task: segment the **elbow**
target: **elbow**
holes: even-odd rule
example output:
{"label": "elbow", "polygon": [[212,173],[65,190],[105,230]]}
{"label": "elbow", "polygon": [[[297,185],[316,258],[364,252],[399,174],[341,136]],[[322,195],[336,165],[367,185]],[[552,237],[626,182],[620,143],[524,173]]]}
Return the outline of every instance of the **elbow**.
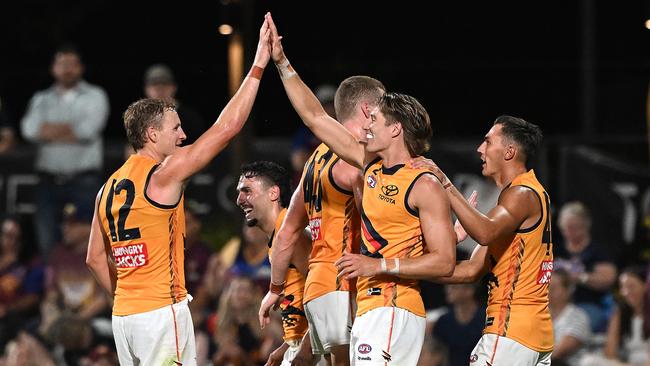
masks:
{"label": "elbow", "polygon": [[449,277],[453,275],[455,267],[455,264],[453,260],[449,262],[441,264],[439,268],[440,273],[439,276],[444,277]]}

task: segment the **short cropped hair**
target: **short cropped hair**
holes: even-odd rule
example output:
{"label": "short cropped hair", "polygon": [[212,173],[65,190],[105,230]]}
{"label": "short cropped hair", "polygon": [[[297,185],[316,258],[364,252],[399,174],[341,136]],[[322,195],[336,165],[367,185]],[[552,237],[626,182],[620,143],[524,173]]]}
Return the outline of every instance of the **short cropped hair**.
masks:
{"label": "short cropped hair", "polygon": [[502,133],[505,138],[517,144],[521,150],[525,164],[527,165],[536,154],[543,139],[543,135],[540,127],[521,118],[506,115],[502,115],[495,120],[494,125],[498,124],[502,125]]}
{"label": "short cropped hair", "polygon": [[288,207],[291,198],[290,175],[286,169],[277,163],[269,161],[257,161],[245,164],[241,167],[241,175],[246,178],[261,177],[268,186],[278,186],[280,190],[280,205],[284,208]]}
{"label": "short cropped hair", "polygon": [[142,149],[146,141],[146,129],[152,126],[160,130],[163,116],[166,110],[175,110],[176,107],[172,99],[159,99],[145,98],[132,103],[123,114],[123,119],[128,141],[136,151]]}
{"label": "short cropped hair", "polygon": [[357,105],[362,102],[377,103],[382,94],[385,92],[385,87],[381,82],[371,77],[358,75],[349,77],[342,81],[337,90],[335,95],[334,102],[337,120],[341,122],[345,121],[353,116]]}

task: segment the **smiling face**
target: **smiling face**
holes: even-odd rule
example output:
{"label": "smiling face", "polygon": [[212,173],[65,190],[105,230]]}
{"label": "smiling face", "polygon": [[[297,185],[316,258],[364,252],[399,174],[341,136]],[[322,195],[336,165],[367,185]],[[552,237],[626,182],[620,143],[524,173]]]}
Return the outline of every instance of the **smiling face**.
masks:
{"label": "smiling face", "polygon": [[155,129],[156,143],[158,149],[165,157],[173,154],[177,148],[181,146],[186,137],[186,136],[181,126],[181,122],[175,110],[167,109],[164,113],[158,129],[154,126],[150,128]]}
{"label": "smiling face", "polygon": [[480,155],[480,158],[482,162],[482,174],[487,177],[493,175],[500,170],[500,169],[504,160],[505,149],[502,132],[501,134],[502,125],[496,123],[485,136],[483,143],[478,147],[477,151]]}
{"label": "smiling face", "polygon": [[260,225],[260,221],[264,221],[265,217],[272,210],[272,202],[269,191],[270,189],[261,177],[255,176],[248,178],[241,175],[237,187],[238,194],[236,203],[243,211],[245,215],[246,225],[251,227]]}
{"label": "smiling face", "polygon": [[624,299],[626,303],[632,307],[638,307],[643,304],[645,293],[645,284],[643,280],[632,273],[625,272],[620,275],[619,279],[620,293]]}
{"label": "smiling face", "polygon": [[396,126],[396,123],[387,125],[385,115],[381,112],[380,108],[377,106],[371,110],[369,119],[364,126],[365,135],[367,142],[366,150],[373,153],[380,152],[388,148],[391,144]]}

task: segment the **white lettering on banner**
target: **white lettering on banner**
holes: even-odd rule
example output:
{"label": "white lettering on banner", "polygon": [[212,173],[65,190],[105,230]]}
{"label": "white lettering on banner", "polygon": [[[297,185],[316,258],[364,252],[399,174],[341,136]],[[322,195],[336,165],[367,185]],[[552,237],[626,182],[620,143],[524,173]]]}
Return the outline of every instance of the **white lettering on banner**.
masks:
{"label": "white lettering on banner", "polygon": [[146,243],[138,243],[125,246],[112,247],[113,255],[115,259],[116,267],[121,268],[129,268],[142,267],[148,263],[148,253]]}
{"label": "white lettering on banner", "polygon": [[309,221],[309,225],[311,233],[311,240],[313,241],[318,240],[322,238],[320,229],[321,227],[321,219],[319,216],[318,218],[314,218]]}
{"label": "white lettering on banner", "polygon": [[537,284],[548,284],[550,281],[553,270],[553,262],[552,260],[548,260],[546,261],[542,261],[539,272],[537,278]]}

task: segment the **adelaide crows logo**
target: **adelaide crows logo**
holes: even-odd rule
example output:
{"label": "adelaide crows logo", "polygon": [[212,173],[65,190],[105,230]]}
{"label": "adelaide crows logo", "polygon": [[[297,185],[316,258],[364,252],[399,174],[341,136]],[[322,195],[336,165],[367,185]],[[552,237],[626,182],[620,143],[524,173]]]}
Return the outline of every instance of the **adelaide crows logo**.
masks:
{"label": "adelaide crows logo", "polygon": [[399,190],[397,186],[395,185],[388,185],[386,186],[382,186],[381,189],[384,195],[389,196],[393,196],[398,194],[399,192]]}

